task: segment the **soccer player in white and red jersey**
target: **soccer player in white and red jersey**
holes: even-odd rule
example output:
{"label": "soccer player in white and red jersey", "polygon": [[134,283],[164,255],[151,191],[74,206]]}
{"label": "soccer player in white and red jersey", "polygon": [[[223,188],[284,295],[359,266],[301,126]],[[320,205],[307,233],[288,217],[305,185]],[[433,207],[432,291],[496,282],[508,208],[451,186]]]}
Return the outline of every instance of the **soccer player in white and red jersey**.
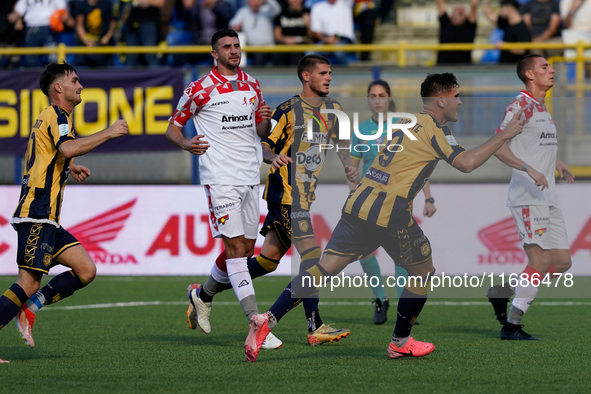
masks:
{"label": "soccer player in white and red jersey", "polygon": [[[199,156],[200,177],[207,196],[210,213],[210,226],[213,237],[222,237],[226,252],[227,276],[219,275],[219,269],[214,265],[212,275],[225,283],[231,283],[238,299],[255,333],[267,324],[267,315],[259,314],[251,278],[247,265],[247,257],[252,256],[257,236],[260,216],[259,201],[260,166],[262,161],[261,137],[266,137],[271,129],[271,108],[265,104],[258,81],[240,69],[241,49],[237,33],[229,28],[215,32],[211,39],[212,55],[218,64],[210,73],[187,86],[171,118],[166,134],[167,139],[176,146]],[[198,133],[195,137],[186,140],[181,130],[192,118]],[[206,301],[200,299],[200,291],[193,289],[188,295],[195,309],[204,308]],[[247,355],[252,345],[252,338],[247,338],[246,347]],[[201,327],[205,332],[209,332],[211,327]]]}
{"label": "soccer player in white and red jersey", "polygon": [[515,295],[507,317],[507,305],[512,291],[507,284],[499,285],[489,289],[487,296],[495,309],[496,316],[503,326],[500,335],[501,339],[514,340],[533,340],[537,339],[522,330],[521,320],[536,296],[541,282],[545,277],[550,278],[555,274],[567,271],[571,266],[570,250],[562,212],[558,206],[555,191],[555,170],[571,184],[574,180],[574,175],[566,164],[557,158],[557,130],[544,101],[547,92],[553,85],[554,69],[542,56],[533,54],[522,57],[517,63],[517,75],[525,83],[525,89],[507,106],[504,119],[497,132],[502,131],[514,115],[521,109],[528,106],[521,116],[528,120],[523,128],[523,132],[504,145],[494,155],[513,169],[508,194],[507,205],[510,209],[515,222],[529,262],[521,275],[525,280],[520,280],[515,289]]}

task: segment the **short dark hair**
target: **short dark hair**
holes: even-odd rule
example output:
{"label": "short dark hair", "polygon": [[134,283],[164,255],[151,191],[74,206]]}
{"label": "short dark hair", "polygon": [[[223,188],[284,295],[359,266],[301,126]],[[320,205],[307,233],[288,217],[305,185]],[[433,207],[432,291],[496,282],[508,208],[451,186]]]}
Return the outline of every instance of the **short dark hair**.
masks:
{"label": "short dark hair", "polygon": [[421,87],[421,97],[424,98],[432,97],[436,97],[442,93],[450,92],[451,90],[460,86],[454,74],[452,73],[436,73],[434,74],[428,74],[424,81],[422,82]]}
{"label": "short dark hair", "polygon": [[528,81],[525,75],[525,72],[534,68],[536,58],[541,58],[544,56],[537,54],[527,54],[522,57],[518,60],[516,69],[517,75],[525,85]]}
{"label": "short dark hair", "polygon": [[502,6],[506,5],[511,6],[517,10],[518,12],[520,9],[520,5],[518,1],[516,0],[501,0],[501,1],[500,5]]}
{"label": "short dark hair", "polygon": [[317,64],[326,64],[330,66],[331,64],[330,60],[323,56],[316,54],[310,54],[301,58],[297,66],[297,71],[298,77],[302,83],[303,81],[304,83],[302,75],[304,71],[311,72],[316,65]]}
{"label": "short dark hair", "polygon": [[56,79],[62,76],[66,76],[73,72],[77,73],[76,69],[71,65],[67,63],[63,62],[64,63],[52,63],[48,64],[44,70],[40,75],[39,80],[39,85],[42,91],[45,95],[49,97],[49,93],[51,85],[55,82]]}
{"label": "short dark hair", "polygon": [[219,40],[224,37],[234,37],[239,38],[238,34],[235,30],[227,28],[225,29],[221,29],[217,31],[212,35],[211,40],[211,46],[213,50],[217,51],[219,47],[218,44]]}
{"label": "short dark hair", "polygon": [[[392,95],[390,86],[387,81],[379,79],[373,81],[368,85],[367,94],[369,97],[370,90],[375,86],[381,86],[385,89],[387,94],[391,97]],[[389,106],[389,110],[394,112],[396,107],[394,101],[395,100],[391,100]]]}

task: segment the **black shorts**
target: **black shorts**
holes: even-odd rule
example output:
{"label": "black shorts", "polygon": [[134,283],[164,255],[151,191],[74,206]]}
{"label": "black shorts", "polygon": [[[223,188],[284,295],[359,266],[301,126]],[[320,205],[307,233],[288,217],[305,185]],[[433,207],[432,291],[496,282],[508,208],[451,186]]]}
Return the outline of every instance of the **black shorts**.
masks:
{"label": "black shorts", "polygon": [[422,264],[430,258],[431,254],[430,242],[416,222],[409,227],[391,228],[386,228],[372,224],[344,212],[336,227],[326,248],[325,253],[352,257],[358,259],[372,253],[381,246],[398,266],[405,267]]}
{"label": "black shorts", "polygon": [[55,259],[66,250],[79,244],[78,240],[62,227],[58,228],[51,224],[41,223],[23,222],[15,225],[18,240],[17,251],[17,264],[19,268],[40,272],[47,274],[50,268],[56,265]]}
{"label": "black shorts", "polygon": [[[271,230],[275,232],[279,239],[286,249],[290,249],[292,242],[292,238],[299,239],[314,237],[314,233],[312,225],[310,212],[299,208],[294,209],[291,205],[279,204],[268,202],[268,213],[262,228],[260,234],[264,236]],[[294,226],[292,233],[292,225]]]}

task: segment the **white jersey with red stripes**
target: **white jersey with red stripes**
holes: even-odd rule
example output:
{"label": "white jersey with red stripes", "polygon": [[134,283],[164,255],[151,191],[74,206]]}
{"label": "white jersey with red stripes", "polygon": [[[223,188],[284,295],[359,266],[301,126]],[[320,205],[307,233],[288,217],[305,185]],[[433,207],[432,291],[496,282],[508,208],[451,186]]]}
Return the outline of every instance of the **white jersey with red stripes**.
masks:
{"label": "white jersey with red stripes", "polygon": [[557,131],[552,118],[545,104],[532,96],[527,91],[521,91],[519,95],[506,107],[504,119],[497,132],[502,131],[517,112],[526,105],[531,105],[521,114],[521,120],[528,120],[524,125],[522,133],[513,138],[509,143],[509,147],[516,157],[522,160],[536,170],[544,174],[548,182],[548,188],[541,190],[526,172],[517,169],[513,169],[508,193],[507,206],[512,207],[528,205],[543,205],[556,206],[555,181],[555,173],[557,154]]}
{"label": "white jersey with red stripes", "polygon": [[258,110],[264,103],[263,96],[258,81],[240,69],[235,77],[221,76],[215,66],[210,73],[196,81],[192,82],[186,87],[174,113],[168,121],[183,128],[192,117],[198,134],[203,134],[210,146],[204,154],[199,157],[200,180],[203,185],[258,185],[260,181],[260,168],[262,161],[262,151],[259,137],[256,132],[256,126],[262,119]]}

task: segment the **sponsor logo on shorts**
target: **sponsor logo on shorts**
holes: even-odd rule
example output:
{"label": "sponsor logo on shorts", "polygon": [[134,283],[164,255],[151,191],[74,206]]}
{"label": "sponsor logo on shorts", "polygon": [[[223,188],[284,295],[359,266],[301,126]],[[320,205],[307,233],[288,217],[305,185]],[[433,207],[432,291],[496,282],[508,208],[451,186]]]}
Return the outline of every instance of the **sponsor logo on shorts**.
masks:
{"label": "sponsor logo on shorts", "polygon": [[231,203],[224,204],[216,206],[215,206],[214,210],[217,211],[224,209],[230,208],[234,206],[235,204],[235,202],[231,202]]}
{"label": "sponsor logo on shorts", "polygon": [[547,231],[547,227],[543,228],[537,229],[534,231],[534,235],[535,234],[539,236],[541,236]]}
{"label": "sponsor logo on shorts", "polygon": [[225,215],[217,219],[218,225],[224,225],[229,219],[229,215]]}
{"label": "sponsor logo on shorts", "polygon": [[307,232],[309,229],[309,225],[308,221],[304,220],[300,220],[302,221],[298,221],[298,225],[299,229],[303,232]]}
{"label": "sponsor logo on shorts", "polygon": [[421,246],[421,253],[423,256],[427,256],[429,255],[431,250],[430,247],[429,243],[425,243],[425,244]]}
{"label": "sponsor logo on shorts", "polygon": [[291,215],[291,219],[298,219],[305,218],[309,219],[311,217],[309,211],[301,211],[293,212],[292,210]]}

